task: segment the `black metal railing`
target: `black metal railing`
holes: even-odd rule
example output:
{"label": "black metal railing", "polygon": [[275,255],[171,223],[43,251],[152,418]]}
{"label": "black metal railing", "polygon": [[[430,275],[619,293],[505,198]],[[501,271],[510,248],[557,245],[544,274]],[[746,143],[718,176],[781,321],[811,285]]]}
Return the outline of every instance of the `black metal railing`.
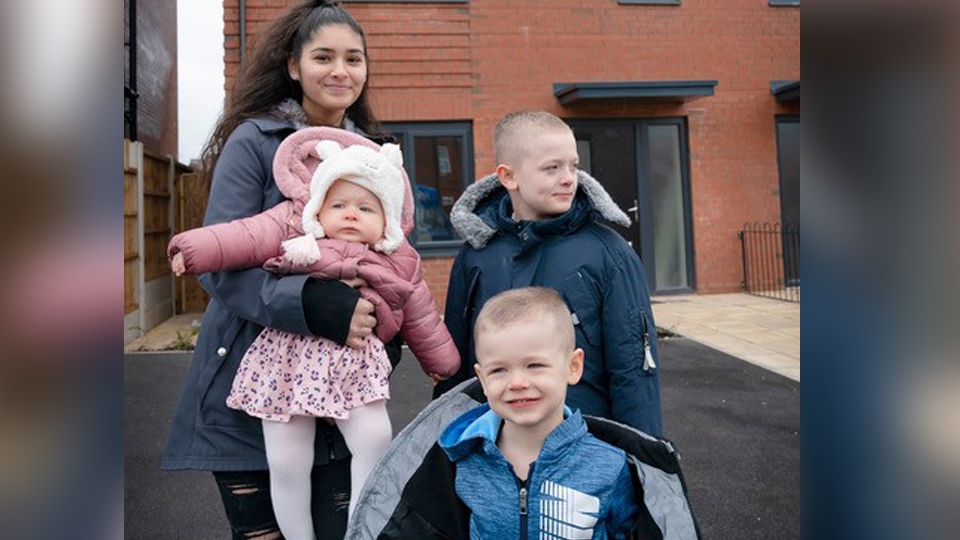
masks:
{"label": "black metal railing", "polygon": [[800,225],[782,225],[778,223],[747,223],[739,234],[741,245],[743,268],[743,288],[750,294],[799,303],[800,299]]}

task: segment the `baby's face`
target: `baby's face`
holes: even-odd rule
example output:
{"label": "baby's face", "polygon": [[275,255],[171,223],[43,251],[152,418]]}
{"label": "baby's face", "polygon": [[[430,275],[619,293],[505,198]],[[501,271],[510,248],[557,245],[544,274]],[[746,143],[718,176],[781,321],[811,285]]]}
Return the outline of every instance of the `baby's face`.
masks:
{"label": "baby's face", "polygon": [[378,197],[365,188],[349,181],[337,180],[329,188],[318,214],[318,218],[324,230],[324,236],[335,239],[373,244],[377,242],[384,236],[385,224],[384,212]]}

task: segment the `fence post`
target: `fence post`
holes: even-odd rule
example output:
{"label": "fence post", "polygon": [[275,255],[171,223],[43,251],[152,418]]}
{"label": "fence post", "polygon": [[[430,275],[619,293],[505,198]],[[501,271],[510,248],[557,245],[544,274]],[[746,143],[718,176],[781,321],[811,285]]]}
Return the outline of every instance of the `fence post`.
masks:
{"label": "fence post", "polygon": [[[170,232],[170,236],[169,241],[175,233],[175,211],[176,199],[175,186],[176,170],[177,160],[172,156],[168,156],[168,184],[167,191],[170,195],[167,206],[168,214],[168,219],[167,221]],[[177,297],[176,284],[172,270],[170,270],[169,275],[171,310],[172,315],[177,315]]]}
{"label": "fence post", "polygon": [[137,142],[138,151],[137,174],[137,232],[137,249],[138,253],[137,268],[138,276],[137,280],[138,322],[138,333],[142,335],[145,331],[145,310],[146,306],[145,277],[146,273],[145,262],[145,209],[144,178],[145,172],[143,147],[142,143]]}
{"label": "fence post", "polygon": [[143,159],[143,148],[140,142],[125,140],[124,145],[124,284],[125,303],[124,316],[124,342],[126,343],[142,334],[141,314],[142,314],[141,281],[142,263],[141,220],[142,216],[141,203]]}

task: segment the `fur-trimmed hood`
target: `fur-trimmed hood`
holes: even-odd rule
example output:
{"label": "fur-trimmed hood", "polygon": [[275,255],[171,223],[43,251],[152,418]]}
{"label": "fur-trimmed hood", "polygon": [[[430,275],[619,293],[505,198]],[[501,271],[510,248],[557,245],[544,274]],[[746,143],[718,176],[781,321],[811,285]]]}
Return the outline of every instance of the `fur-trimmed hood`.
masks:
{"label": "fur-trimmed hood", "polygon": [[[451,221],[456,231],[475,249],[482,249],[497,231],[496,224],[484,218],[480,210],[509,196],[494,173],[479,180],[467,188],[451,210]],[[584,171],[578,170],[577,174],[578,186],[578,199],[584,198],[592,209],[593,213],[601,219],[627,227],[631,224],[629,218],[616,204],[600,183]]]}

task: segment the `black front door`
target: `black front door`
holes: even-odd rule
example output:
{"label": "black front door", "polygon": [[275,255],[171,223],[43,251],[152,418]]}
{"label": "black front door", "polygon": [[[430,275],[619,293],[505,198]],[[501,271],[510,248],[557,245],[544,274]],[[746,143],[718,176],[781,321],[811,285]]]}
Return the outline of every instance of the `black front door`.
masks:
{"label": "black front door", "polygon": [[680,118],[642,120],[567,120],[574,130],[581,162],[581,168],[600,181],[618,205],[626,212],[634,224],[628,228],[614,226],[632,246],[643,261],[652,292],[690,291],[694,289],[693,273],[692,237],[690,225],[689,181],[685,122]]}

